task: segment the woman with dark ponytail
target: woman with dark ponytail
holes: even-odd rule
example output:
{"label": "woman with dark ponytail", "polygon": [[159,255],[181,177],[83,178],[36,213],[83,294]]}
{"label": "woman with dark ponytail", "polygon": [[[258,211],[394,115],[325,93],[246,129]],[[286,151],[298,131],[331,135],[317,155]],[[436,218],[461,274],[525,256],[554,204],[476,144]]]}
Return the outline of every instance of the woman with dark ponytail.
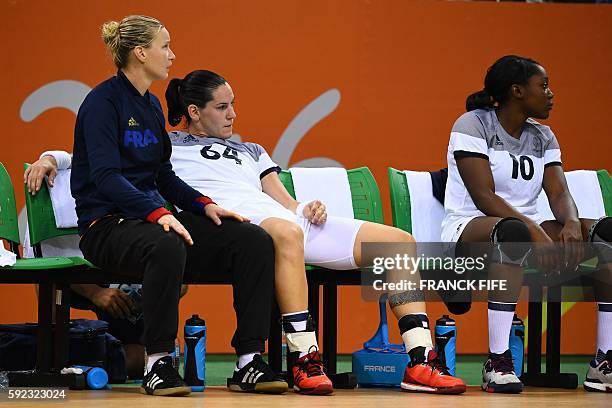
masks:
{"label": "woman with dark ponytail", "polygon": [[[447,156],[449,173],[445,197],[445,216],[442,227],[442,241],[460,244],[489,242],[494,246],[489,256],[489,279],[507,280],[507,291],[488,291],[489,357],[483,368],[483,391],[521,393],[523,386],[514,372],[509,344],[510,331],[523,277],[523,268],[527,263],[548,272],[574,269],[584,258],[582,246],[575,244],[584,241],[610,242],[612,223],[610,216],[598,220],[580,219],[574,202],[569,192],[562,167],[560,148],[555,135],[549,128],[533,119],[547,119],[553,106],[553,96],[546,71],[537,61],[509,54],[499,59],[487,70],[483,89],[466,97],[466,112],[455,123],[452,129]],[[585,389],[603,391],[612,389],[612,375],[606,367],[612,365],[612,296],[610,254],[600,253],[595,294],[599,304],[598,320],[597,355],[590,365],[585,384]],[[537,199],[543,187],[556,220],[544,220],[537,210]],[[458,249],[473,257],[469,245],[458,245]],[[563,255],[553,243],[558,241],[564,249]]]}
{"label": "woman with dark ponytail", "polygon": [[189,114],[187,109],[188,105],[205,106],[213,97],[213,92],[219,87],[227,83],[225,79],[219,75],[213,72],[205,70],[198,70],[190,73],[183,79],[174,78],[170,82],[167,88],[165,95],[169,110],[168,117],[169,123],[173,126],[177,126],[184,118],[189,118]]}
{"label": "woman with dark ponytail", "polygon": [[[362,265],[361,242],[415,242],[411,235],[396,228],[347,218],[328,216],[324,204],[319,201],[298,203],[286,190],[277,174],[280,170],[262,146],[254,143],[237,142],[230,140],[236,115],[233,90],[223,77],[210,71],[198,70],[190,73],[183,80],[175,79],[171,81],[166,92],[170,123],[177,125],[184,119],[185,131],[171,132],[170,136],[173,146],[172,163],[177,174],[198,191],[206,191],[223,207],[242,214],[261,227],[272,237],[275,249],[275,289],[290,356],[289,370],[293,375],[295,391],[305,394],[328,394],[332,392],[332,383],[326,375],[319,357],[316,335],[308,309],[308,288],[303,263],[325,266],[331,269],[353,269]],[[398,319],[401,334],[412,362],[406,367],[402,390],[449,394],[465,393],[466,387],[463,381],[450,375],[444,365],[433,351],[424,299],[399,294],[390,296],[389,302]]]}

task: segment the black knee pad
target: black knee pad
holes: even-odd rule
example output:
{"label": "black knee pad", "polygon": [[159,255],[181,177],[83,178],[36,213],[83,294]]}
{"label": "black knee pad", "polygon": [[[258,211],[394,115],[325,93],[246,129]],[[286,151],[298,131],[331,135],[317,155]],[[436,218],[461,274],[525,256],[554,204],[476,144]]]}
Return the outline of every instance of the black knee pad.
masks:
{"label": "black knee pad", "polygon": [[589,242],[612,242],[612,217],[607,216],[599,219],[592,225],[589,231]]}
{"label": "black knee pad", "polygon": [[611,243],[612,239],[612,217],[602,217],[593,224],[590,229],[588,239],[594,246],[599,259],[599,263],[612,263],[612,247]]}
{"label": "black knee pad", "polygon": [[526,224],[517,218],[509,217],[502,219],[495,224],[490,237],[493,247],[491,258],[491,262],[510,265],[523,266],[527,257],[532,249],[532,242],[530,233]]}
{"label": "black knee pad", "polygon": [[461,315],[467,313],[471,308],[471,306],[472,302],[449,302],[451,303],[446,303],[447,310],[452,314],[457,315]]}

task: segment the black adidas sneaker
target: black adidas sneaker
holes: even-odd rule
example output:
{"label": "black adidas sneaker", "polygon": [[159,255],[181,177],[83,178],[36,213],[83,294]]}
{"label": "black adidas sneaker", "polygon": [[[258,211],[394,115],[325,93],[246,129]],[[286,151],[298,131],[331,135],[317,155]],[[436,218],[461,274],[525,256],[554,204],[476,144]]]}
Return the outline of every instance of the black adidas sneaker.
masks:
{"label": "black adidas sneaker", "polygon": [[231,391],[246,392],[259,392],[264,393],[279,394],[287,392],[288,388],[287,382],[277,376],[259,354],[256,354],[250,362],[238,371],[235,370],[232,377],[227,379],[227,386]]}
{"label": "black adidas sneaker", "polygon": [[183,380],[173,366],[171,356],[165,356],[154,363],[151,371],[144,376],[140,391],[144,394],[162,396],[184,396],[190,394],[191,389]]}

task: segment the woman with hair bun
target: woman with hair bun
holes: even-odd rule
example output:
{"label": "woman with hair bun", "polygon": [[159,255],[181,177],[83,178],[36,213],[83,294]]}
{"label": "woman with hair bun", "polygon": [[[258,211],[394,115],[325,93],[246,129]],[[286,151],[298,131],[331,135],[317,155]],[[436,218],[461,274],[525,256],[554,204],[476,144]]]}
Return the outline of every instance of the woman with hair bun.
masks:
{"label": "woman with hair bun", "polygon": [[[452,128],[447,156],[449,173],[445,197],[445,216],[442,227],[442,241],[458,243],[457,249],[470,256],[475,247],[463,244],[489,242],[493,247],[489,259],[489,279],[507,280],[508,290],[488,291],[488,308],[489,357],[484,365],[482,387],[484,391],[517,393],[522,391],[523,385],[514,372],[509,337],[513,318],[523,279],[523,268],[527,262],[548,272],[557,272],[574,269],[585,257],[583,246],[576,244],[584,241],[601,243],[606,250],[598,251],[598,271],[592,276],[599,281],[594,293],[599,303],[596,359],[591,362],[585,383],[586,390],[612,390],[612,295],[610,243],[612,232],[612,222],[610,216],[597,220],[580,219],[574,202],[569,192],[562,167],[560,147],[554,133],[549,128],[533,119],[547,119],[553,106],[553,93],[549,87],[549,78],[542,65],[532,59],[508,54],[498,60],[486,71],[484,89],[469,96],[466,101],[467,112],[457,119]],[[543,188],[556,220],[545,221],[537,211],[537,198]],[[560,245],[564,252],[556,250]]]}
{"label": "woman with hair bun", "polygon": [[[169,161],[172,150],[159,100],[148,90],[153,81],[166,79],[175,56],[171,49],[169,31],[155,18],[144,16],[128,16],[121,21],[104,23],[102,37],[118,69],[117,75],[99,84],[87,95],[77,114],[70,186],[76,202],[81,251],[87,259],[104,270],[142,278],[143,339],[148,359],[141,391],[151,395],[187,395],[190,390],[173,366],[169,354],[174,348],[178,325],[178,301],[184,274],[211,271],[224,272],[232,277],[237,326],[232,342],[238,356],[237,370],[259,372],[255,381],[248,381],[248,391],[280,393],[287,391],[287,383],[277,378],[261,357],[269,331],[274,273],[274,251],[271,239],[262,229],[243,220],[241,216],[217,206],[211,199],[186,184],[176,176]],[[177,216],[164,207],[165,199],[182,210]]]}

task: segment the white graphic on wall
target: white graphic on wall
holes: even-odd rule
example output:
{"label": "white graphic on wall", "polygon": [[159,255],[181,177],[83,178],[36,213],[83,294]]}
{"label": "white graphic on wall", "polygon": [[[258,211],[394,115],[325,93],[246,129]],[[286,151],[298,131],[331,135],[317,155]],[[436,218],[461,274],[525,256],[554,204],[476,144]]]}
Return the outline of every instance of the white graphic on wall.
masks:
{"label": "white graphic on wall", "polygon": [[[340,100],[340,92],[336,89],[330,89],[316,98],[300,111],[287,127],[278,141],[271,158],[282,168],[288,168],[291,156],[299,143],[314,126],[332,113],[338,107]],[[314,157],[296,163],[292,163],[292,167],[343,167],[340,163],[332,159],[325,157]]]}
{"label": "white graphic on wall", "polygon": [[51,82],[39,88],[27,97],[23,103],[20,110],[20,117],[22,121],[29,122],[33,120],[45,111],[56,108],[65,108],[71,111],[76,115],[82,102],[92,88],[81,82],[70,80],[61,80],[59,81]]}

